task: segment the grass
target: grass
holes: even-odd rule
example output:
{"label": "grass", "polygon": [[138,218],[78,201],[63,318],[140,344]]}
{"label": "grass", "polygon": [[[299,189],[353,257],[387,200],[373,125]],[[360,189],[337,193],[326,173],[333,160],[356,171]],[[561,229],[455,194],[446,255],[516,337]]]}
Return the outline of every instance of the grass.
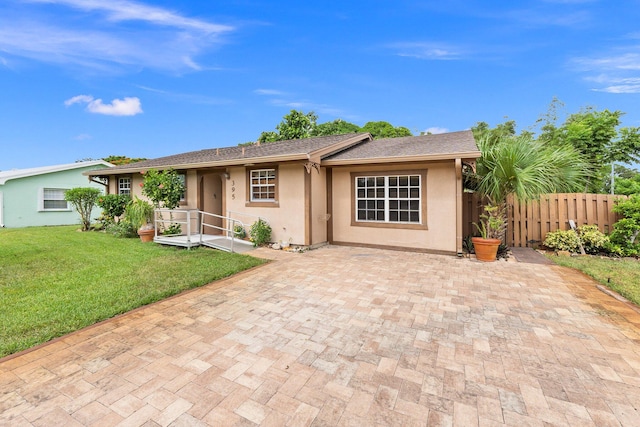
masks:
{"label": "grass", "polygon": [[613,290],[635,304],[640,306],[640,262],[633,259],[618,259],[602,258],[595,256],[565,257],[557,256],[548,256],[552,261],[559,265],[576,269],[583,272],[597,281]]}
{"label": "grass", "polygon": [[265,262],[249,256],[228,253],[202,248],[188,250],[142,243],[137,239],[116,238],[108,234],[96,232],[78,232],[76,226],[66,227],[31,227],[19,229],[0,229],[0,357],[17,352],[133,309],[165,298],[191,288],[195,288]]}

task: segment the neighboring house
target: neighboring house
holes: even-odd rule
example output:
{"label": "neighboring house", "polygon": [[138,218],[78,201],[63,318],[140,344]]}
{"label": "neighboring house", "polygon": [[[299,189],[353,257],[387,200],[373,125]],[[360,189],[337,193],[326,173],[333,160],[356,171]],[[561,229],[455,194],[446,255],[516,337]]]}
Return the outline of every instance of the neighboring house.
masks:
{"label": "neighboring house", "polygon": [[[94,187],[104,190],[105,186],[89,180],[83,173],[91,170],[113,167],[110,163],[101,160],[26,169],[19,169],[0,172],[0,227],[8,227],[12,228],[30,226],[67,225],[76,224],[80,222],[79,214],[64,200],[64,194],[66,190],[77,187]],[[101,212],[97,208],[94,212],[96,218]]]}
{"label": "neighboring house", "polygon": [[139,195],[144,171],[151,169],[174,169],[185,176],[186,194],[183,207],[224,216],[254,215],[267,219],[272,228],[272,240],[310,246],[325,243],[407,249],[431,252],[462,253],[462,166],[464,162],[473,163],[481,155],[470,130],[443,134],[373,140],[368,133],[341,135],[196,151],[119,166],[105,171],[91,171],[87,175],[108,178],[110,193],[132,193]]}

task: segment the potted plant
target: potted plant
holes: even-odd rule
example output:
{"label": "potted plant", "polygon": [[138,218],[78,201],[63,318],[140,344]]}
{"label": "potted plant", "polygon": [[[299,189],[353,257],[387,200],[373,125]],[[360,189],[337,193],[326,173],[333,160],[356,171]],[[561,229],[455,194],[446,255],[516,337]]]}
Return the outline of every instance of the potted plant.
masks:
{"label": "potted plant", "polygon": [[489,262],[496,260],[497,253],[506,229],[506,222],[504,212],[501,212],[499,206],[489,204],[484,207],[484,212],[480,217],[480,224],[474,223],[480,234],[480,237],[473,237],[472,242],[476,255],[476,259],[480,261]]}
{"label": "potted plant", "polygon": [[125,215],[128,220],[137,231],[142,242],[148,242],[152,241],[155,234],[155,229],[153,224],[154,220],[154,207],[149,203],[137,197],[135,197],[133,201],[126,207]]}

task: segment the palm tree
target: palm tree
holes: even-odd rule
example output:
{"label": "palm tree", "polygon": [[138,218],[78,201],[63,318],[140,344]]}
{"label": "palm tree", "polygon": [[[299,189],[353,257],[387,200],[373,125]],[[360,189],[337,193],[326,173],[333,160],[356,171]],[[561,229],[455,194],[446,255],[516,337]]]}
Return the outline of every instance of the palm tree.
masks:
{"label": "palm tree", "polygon": [[526,135],[504,137],[496,142],[484,137],[477,142],[482,155],[477,164],[475,173],[471,177],[472,187],[488,199],[490,207],[486,215],[484,227],[490,226],[492,221],[494,229],[498,219],[503,221],[496,237],[503,240],[506,227],[507,197],[512,194],[517,202],[538,198],[541,194],[561,192],[574,192],[583,187],[591,174],[588,164],[580,153],[571,146],[550,147]]}

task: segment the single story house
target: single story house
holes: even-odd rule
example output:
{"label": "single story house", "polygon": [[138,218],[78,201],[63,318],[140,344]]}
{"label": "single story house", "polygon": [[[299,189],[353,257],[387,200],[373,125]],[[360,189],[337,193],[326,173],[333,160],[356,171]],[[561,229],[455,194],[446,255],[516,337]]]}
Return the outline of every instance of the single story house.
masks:
{"label": "single story house", "polygon": [[[83,173],[88,171],[112,167],[114,165],[102,160],[97,160],[42,167],[4,171],[0,172],[0,227],[12,227],[66,225],[78,224],[80,220],[79,214],[64,200],[64,194],[66,190],[78,187],[95,187],[103,190],[104,186],[89,180]],[[96,208],[94,216],[98,217],[101,211]]]}
{"label": "single story house", "polygon": [[151,169],[173,169],[184,175],[186,190],[183,207],[223,216],[250,216],[265,218],[272,228],[272,241],[282,241],[308,246],[326,243],[402,249],[442,253],[462,253],[462,163],[473,163],[480,155],[471,130],[441,134],[373,140],[369,133],[336,135],[235,147],[208,149],[169,156],[111,168],[107,171],[90,171],[88,176],[108,178],[108,192],[139,194],[144,171]]}

